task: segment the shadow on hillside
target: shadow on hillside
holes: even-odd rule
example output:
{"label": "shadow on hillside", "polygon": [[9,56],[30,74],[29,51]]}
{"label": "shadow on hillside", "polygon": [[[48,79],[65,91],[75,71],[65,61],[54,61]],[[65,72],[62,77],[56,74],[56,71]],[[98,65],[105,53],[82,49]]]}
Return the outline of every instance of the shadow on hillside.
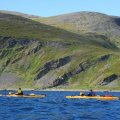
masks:
{"label": "shadow on hillside", "polygon": [[120,18],[116,18],[115,20],[116,24],[120,26]]}

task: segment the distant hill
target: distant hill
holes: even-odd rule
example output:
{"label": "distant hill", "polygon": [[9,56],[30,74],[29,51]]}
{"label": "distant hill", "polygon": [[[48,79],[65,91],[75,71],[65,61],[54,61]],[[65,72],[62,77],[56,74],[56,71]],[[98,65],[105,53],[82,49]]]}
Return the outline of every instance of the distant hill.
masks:
{"label": "distant hill", "polygon": [[112,16],[107,15],[105,14],[94,12],[77,12],[75,13],[66,14],[62,15],[56,16],[46,18],[36,19],[35,20],[45,23],[49,25],[56,26],[66,30],[74,32],[78,34],[90,33],[94,33],[101,34],[106,36],[110,39],[117,44],[119,43],[118,39],[120,36],[120,17]]}
{"label": "distant hill", "polygon": [[15,88],[19,87],[40,89],[45,88],[53,88],[76,89],[87,89],[91,88],[98,89],[120,89],[120,67],[117,67],[120,65],[119,61],[120,57],[120,41],[119,43],[120,37],[119,17],[110,16],[103,14],[99,13],[85,12],[79,13],[74,13],[63,15],[46,18],[31,17],[27,17],[20,13],[13,13],[5,12],[0,12],[0,88],[4,89],[11,88]]}

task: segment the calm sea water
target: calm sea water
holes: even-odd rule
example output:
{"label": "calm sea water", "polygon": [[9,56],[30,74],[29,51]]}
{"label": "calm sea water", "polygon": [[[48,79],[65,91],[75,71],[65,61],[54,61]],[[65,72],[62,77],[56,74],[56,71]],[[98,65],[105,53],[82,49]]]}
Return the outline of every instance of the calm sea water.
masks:
{"label": "calm sea water", "polygon": [[[47,97],[42,99],[38,98],[20,98],[0,97],[0,120],[120,120],[120,100],[107,101],[103,101],[91,99],[66,99],[65,96],[68,95],[77,95],[80,93],[78,92],[48,92],[34,91],[35,94],[45,94],[48,96]],[[120,96],[120,93],[112,92],[111,94],[115,96]],[[7,91],[0,91],[0,94],[6,94],[9,92]],[[96,93],[100,95],[105,94],[101,92],[100,92]],[[33,93],[33,91],[29,91],[29,92],[26,91],[25,93]]]}

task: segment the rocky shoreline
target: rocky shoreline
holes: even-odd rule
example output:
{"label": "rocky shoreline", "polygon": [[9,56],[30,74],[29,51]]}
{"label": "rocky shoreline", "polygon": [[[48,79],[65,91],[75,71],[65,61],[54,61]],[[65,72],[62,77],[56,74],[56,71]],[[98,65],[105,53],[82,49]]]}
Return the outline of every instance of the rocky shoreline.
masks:
{"label": "rocky shoreline", "polygon": [[[21,90],[26,91],[64,91],[62,92],[67,91],[89,91],[89,89],[28,89],[24,88]],[[105,91],[112,92],[120,92],[120,90],[108,90],[100,89],[102,90],[98,89],[94,89],[94,91],[99,92],[107,92]],[[19,89],[15,89],[11,88],[12,89],[0,89],[0,91],[7,90],[5,91],[13,90],[17,90]]]}

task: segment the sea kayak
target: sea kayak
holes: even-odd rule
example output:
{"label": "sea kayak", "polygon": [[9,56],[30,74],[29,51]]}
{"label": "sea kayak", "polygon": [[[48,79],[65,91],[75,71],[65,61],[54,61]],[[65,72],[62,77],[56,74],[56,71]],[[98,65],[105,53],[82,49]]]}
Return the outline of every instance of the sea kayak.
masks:
{"label": "sea kayak", "polygon": [[93,99],[106,100],[118,100],[119,98],[120,97],[107,96],[66,96],[67,99]]}
{"label": "sea kayak", "polygon": [[47,96],[45,94],[37,95],[20,95],[12,94],[10,95],[6,95],[4,96],[11,97],[15,97],[28,98],[43,98]]}

